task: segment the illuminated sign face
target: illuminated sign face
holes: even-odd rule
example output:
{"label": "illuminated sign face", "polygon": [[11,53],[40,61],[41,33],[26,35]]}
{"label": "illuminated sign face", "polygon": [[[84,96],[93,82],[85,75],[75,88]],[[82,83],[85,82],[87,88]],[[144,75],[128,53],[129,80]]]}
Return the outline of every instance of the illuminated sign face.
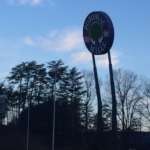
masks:
{"label": "illuminated sign face", "polygon": [[113,25],[110,18],[109,17],[106,13],[97,11],[99,12],[93,12],[88,15],[84,23],[83,31],[83,35],[84,41],[86,46],[90,52],[96,55],[99,55],[104,54],[108,52],[112,46],[114,38],[114,30]]}

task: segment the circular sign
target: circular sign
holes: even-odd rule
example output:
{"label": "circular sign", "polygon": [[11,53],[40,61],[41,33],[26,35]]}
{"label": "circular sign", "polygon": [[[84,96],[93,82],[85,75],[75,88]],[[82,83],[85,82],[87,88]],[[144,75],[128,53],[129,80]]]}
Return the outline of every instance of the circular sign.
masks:
{"label": "circular sign", "polygon": [[99,11],[97,12],[93,12],[89,14],[85,20],[83,30],[83,36],[85,44],[88,50],[92,53],[96,55],[99,55],[104,54],[108,52],[112,46],[114,39],[114,30],[112,22],[110,18],[106,13]]}

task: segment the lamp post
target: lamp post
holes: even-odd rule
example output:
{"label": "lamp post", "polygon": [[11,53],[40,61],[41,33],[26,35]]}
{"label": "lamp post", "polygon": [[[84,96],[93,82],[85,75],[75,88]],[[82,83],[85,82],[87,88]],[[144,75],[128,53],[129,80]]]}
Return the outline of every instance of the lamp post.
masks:
{"label": "lamp post", "polygon": [[55,68],[54,71],[54,81],[53,94],[53,115],[52,128],[52,145],[51,149],[54,150],[55,150],[55,126],[56,112],[56,80],[57,76],[56,78],[58,71],[57,73],[57,68]]}

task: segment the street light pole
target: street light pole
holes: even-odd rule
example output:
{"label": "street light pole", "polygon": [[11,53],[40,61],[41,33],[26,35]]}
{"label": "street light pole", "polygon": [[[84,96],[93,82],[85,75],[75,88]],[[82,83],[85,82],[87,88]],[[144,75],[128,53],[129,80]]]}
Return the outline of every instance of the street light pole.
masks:
{"label": "street light pole", "polygon": [[29,145],[30,131],[30,106],[31,104],[28,99],[28,103],[27,116],[27,129],[26,142],[26,150],[29,150]]}
{"label": "street light pole", "polygon": [[56,106],[56,72],[55,70],[54,81],[54,86],[53,99],[53,120],[52,133],[52,150],[56,149],[55,148],[55,120]]}

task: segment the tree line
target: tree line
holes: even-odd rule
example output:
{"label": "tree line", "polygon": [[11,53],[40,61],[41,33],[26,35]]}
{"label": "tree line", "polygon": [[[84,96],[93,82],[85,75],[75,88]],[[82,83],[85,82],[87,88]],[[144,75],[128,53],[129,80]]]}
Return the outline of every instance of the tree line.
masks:
{"label": "tree line", "polygon": [[[37,108],[41,106],[48,105],[52,106],[54,98],[56,102],[56,114],[59,121],[57,124],[66,121],[63,129],[64,131],[65,127],[70,128],[70,131],[79,131],[95,130],[97,127],[97,108],[95,92],[95,84],[93,75],[92,71],[85,71],[81,72],[75,67],[70,67],[64,64],[62,60],[56,60],[48,62],[47,64],[40,64],[35,61],[28,62],[24,62],[12,68],[8,76],[6,77],[5,82],[1,82],[0,87],[0,123],[3,124],[17,123],[22,114],[29,108]],[[114,79],[116,91],[117,105],[117,114],[118,130],[122,131],[131,130],[140,131],[145,129],[149,130],[150,114],[150,80],[145,78],[141,78],[133,72],[126,70],[122,69],[118,69],[114,71]],[[111,130],[112,102],[111,97],[110,85],[109,81],[106,76],[105,81],[100,81],[102,96],[103,130],[107,131]],[[53,109],[51,106],[46,109]]]}

